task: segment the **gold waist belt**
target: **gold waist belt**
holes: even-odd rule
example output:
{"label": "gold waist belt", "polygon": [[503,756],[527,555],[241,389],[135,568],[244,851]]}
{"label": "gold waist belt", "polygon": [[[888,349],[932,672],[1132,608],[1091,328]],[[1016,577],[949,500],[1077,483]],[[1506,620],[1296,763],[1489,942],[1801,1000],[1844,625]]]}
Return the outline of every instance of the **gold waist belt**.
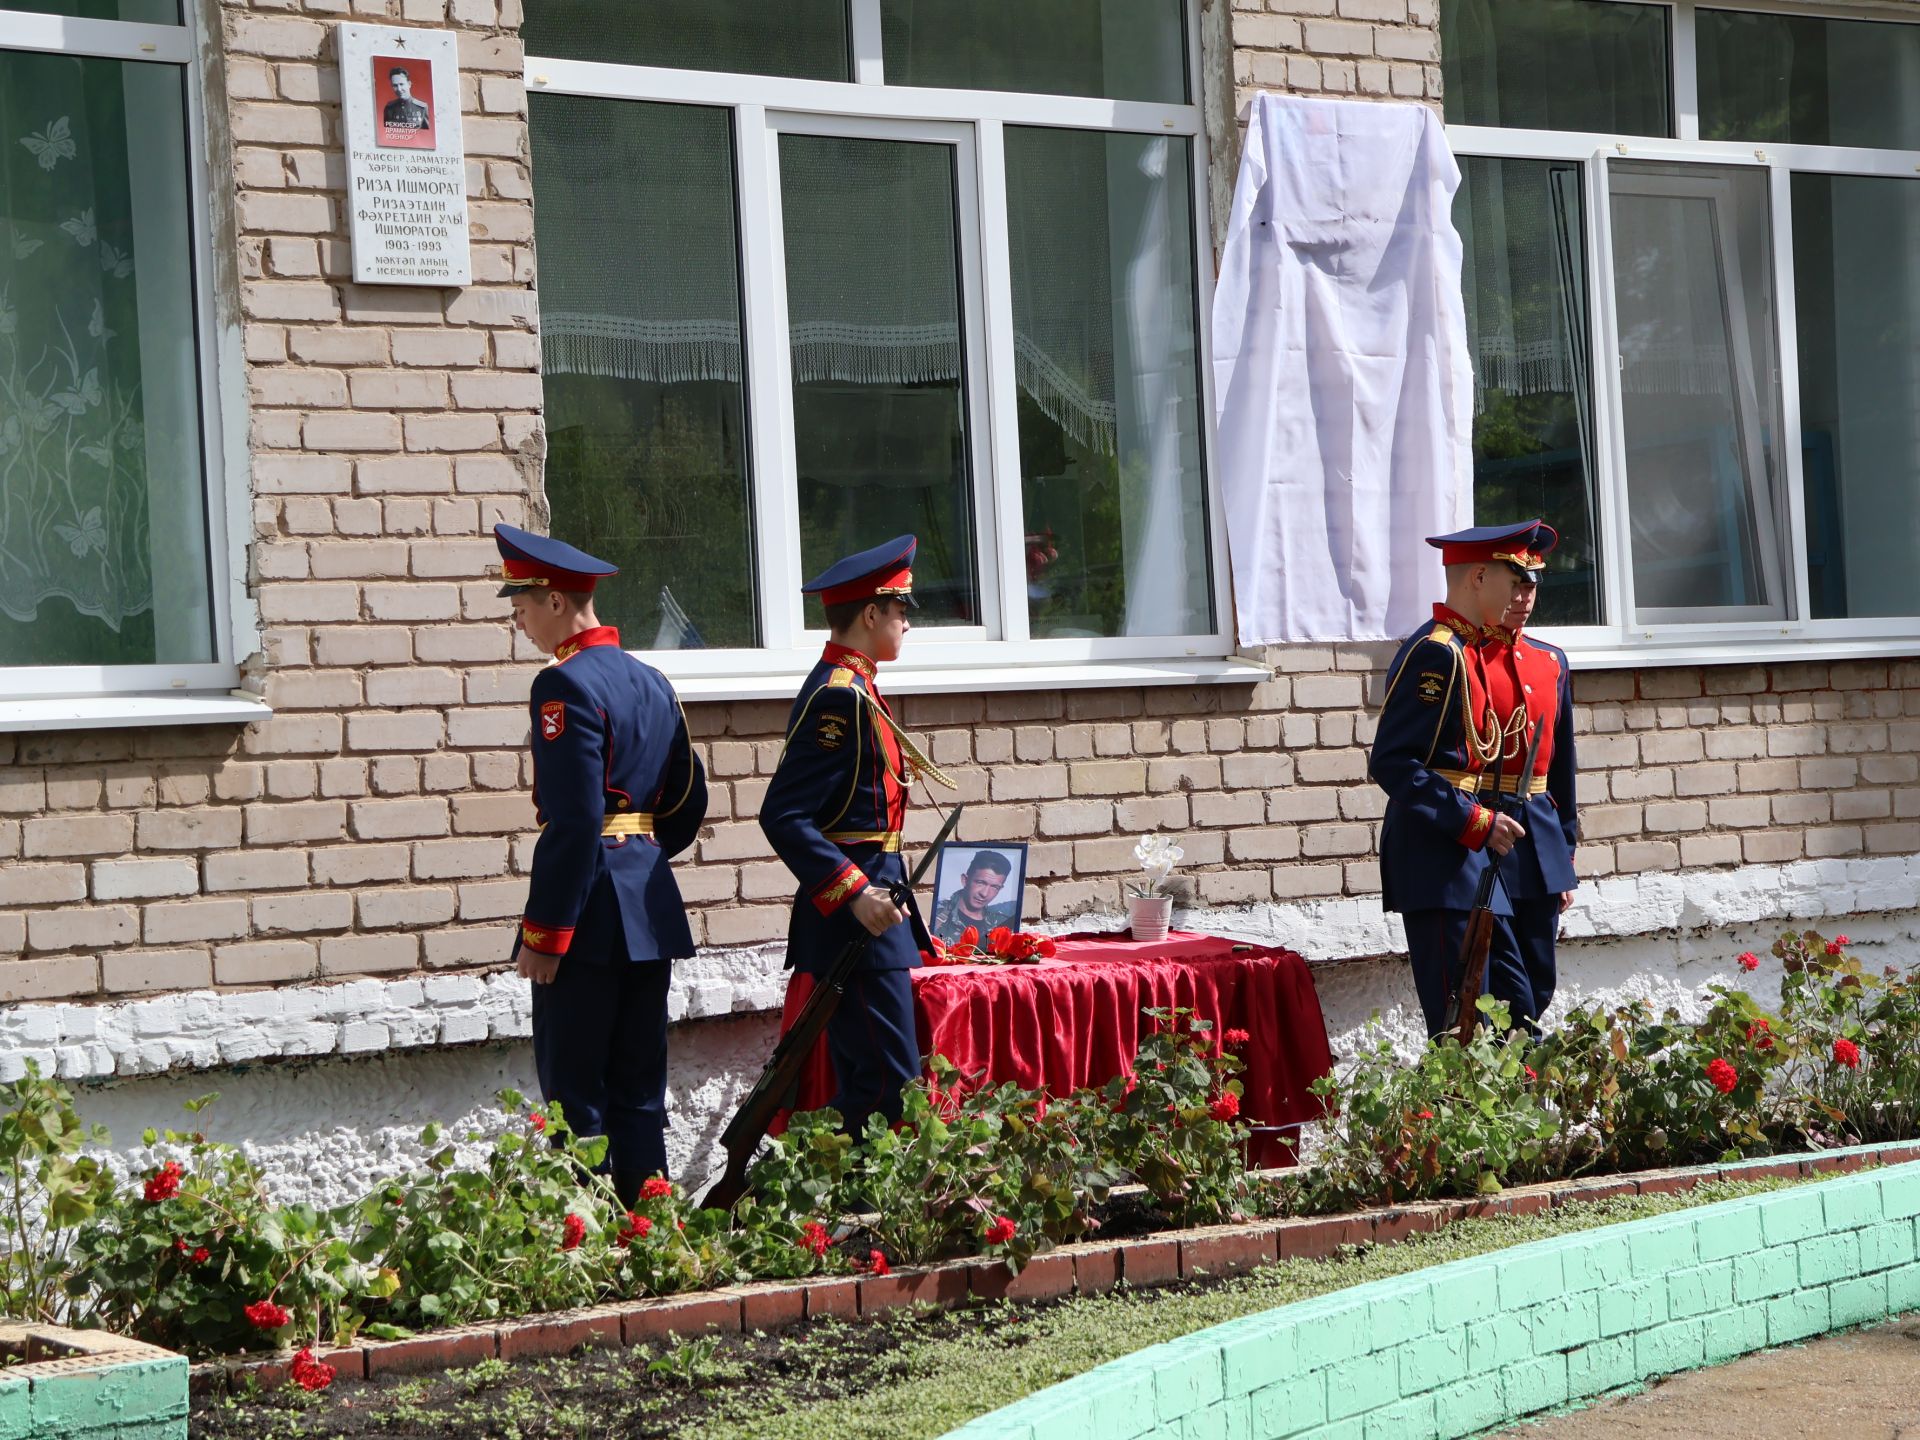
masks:
{"label": "gold waist belt", "polygon": [[608,815],[604,818],[601,830],[602,837],[652,835],[654,831],[654,816],[649,813],[621,813]]}
{"label": "gold waist belt", "polygon": [[902,847],[902,831],[834,831],[823,833],[826,840],[843,847],[868,844],[879,844],[887,853],[898,853]]}
{"label": "gold waist belt", "polygon": [[[1442,769],[1434,772],[1464,792],[1477,795],[1491,793],[1494,789],[1494,777],[1491,772],[1463,772]],[[1516,795],[1520,793],[1521,777],[1517,775],[1504,775],[1500,777],[1499,794]],[[1526,793],[1530,795],[1546,794],[1547,782],[1545,777],[1535,776],[1528,779]]]}

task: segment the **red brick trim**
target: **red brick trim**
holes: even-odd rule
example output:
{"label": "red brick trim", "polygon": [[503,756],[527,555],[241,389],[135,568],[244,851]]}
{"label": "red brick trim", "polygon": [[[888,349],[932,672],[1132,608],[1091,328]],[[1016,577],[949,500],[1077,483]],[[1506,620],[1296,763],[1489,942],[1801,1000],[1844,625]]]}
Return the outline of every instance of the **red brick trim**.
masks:
{"label": "red brick trim", "polygon": [[[618,1303],[323,1351],[319,1356],[349,1378],[456,1368],[497,1356],[509,1359],[563,1355],[587,1345],[657,1343],[671,1336],[772,1330],[827,1316],[847,1319],[913,1303],[951,1309],[974,1300],[1038,1300],[1104,1293],[1122,1282],[1138,1288],[1237,1272],[1279,1260],[1329,1257],[1347,1245],[1388,1244],[1476,1216],[1538,1213],[1551,1207],[1630,1194],[1680,1193],[1712,1180],[1841,1173],[1920,1159],[1920,1142],[1900,1142],[1868,1152],[1814,1154],[1753,1164],[1667,1169],[1511,1189],[1493,1196],[1385,1207],[1346,1215],[1306,1217],[1213,1227],[1135,1239],[1074,1244],[1037,1256],[1015,1277],[1002,1261],[980,1258],[899,1270],[888,1276],[829,1276]],[[194,1366],[190,1382],[196,1394],[222,1390],[242,1376],[270,1389],[287,1379],[287,1355],[209,1362]]]}

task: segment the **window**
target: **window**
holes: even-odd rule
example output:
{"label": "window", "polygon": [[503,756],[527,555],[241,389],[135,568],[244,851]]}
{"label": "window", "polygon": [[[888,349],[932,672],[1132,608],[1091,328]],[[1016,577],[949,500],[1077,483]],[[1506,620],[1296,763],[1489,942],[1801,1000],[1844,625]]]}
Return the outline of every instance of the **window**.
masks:
{"label": "window", "polygon": [[1898,648],[1920,636],[1920,411],[1920,69],[1920,24],[1612,0],[1456,0],[1441,7],[1446,108],[1464,180],[1455,206],[1476,382],[1474,440],[1476,518],[1486,523],[1544,513],[1564,537],[1542,596],[1540,618],[1571,646],[1629,661],[1778,647],[1783,637],[1841,653]]}
{"label": "window", "polygon": [[1202,122],[1190,96],[1194,17],[1176,0],[1066,0],[988,9],[949,0],[875,0],[769,7],[738,1],[622,7],[605,0],[530,0],[526,31],[549,451],[545,481],[556,530],[623,567],[606,609],[679,680],[775,684],[817,654],[825,617],[797,586],[841,555],[908,531],[919,537],[913,667],[973,675],[1018,664],[1172,663],[1196,674],[1230,654],[1219,564],[1224,549],[1206,472],[1209,404],[1203,367]]}
{"label": "window", "polygon": [[192,134],[195,106],[190,39],[172,0],[68,0],[0,16],[0,492],[0,658],[12,698],[151,689],[223,690],[234,683],[221,588],[214,581],[222,530],[208,499],[209,387],[201,383],[202,295]]}

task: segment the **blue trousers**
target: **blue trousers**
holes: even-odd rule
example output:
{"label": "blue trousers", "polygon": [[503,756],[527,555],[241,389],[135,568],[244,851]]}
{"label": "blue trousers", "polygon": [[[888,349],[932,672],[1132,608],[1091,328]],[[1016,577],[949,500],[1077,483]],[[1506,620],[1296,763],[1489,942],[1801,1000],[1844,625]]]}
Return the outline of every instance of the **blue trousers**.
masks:
{"label": "blue trousers", "polygon": [[848,1132],[858,1137],[871,1114],[880,1113],[892,1124],[902,1117],[902,1088],[922,1073],[914,1013],[910,970],[856,971],[828,1025],[828,1043],[839,1087],[832,1104],[840,1112]]}
{"label": "blue trousers", "polygon": [[[1483,990],[1508,1005],[1514,1025],[1532,1032],[1553,998],[1556,981],[1555,947],[1560,917],[1560,897],[1551,895],[1542,898],[1512,901],[1512,917],[1495,916]],[[1460,979],[1462,943],[1471,911],[1429,908],[1403,914],[1414,981],[1430,1037],[1440,1034],[1447,1001]]]}
{"label": "blue trousers", "polygon": [[673,968],[670,959],[630,960],[611,887],[603,882],[588,899],[575,939],[552,984],[532,986],[532,1022],[535,1062],[544,1100],[562,1105],[569,1126],[581,1137],[606,1136],[609,1169],[646,1176],[667,1174],[664,1134],[666,1122],[667,994]]}

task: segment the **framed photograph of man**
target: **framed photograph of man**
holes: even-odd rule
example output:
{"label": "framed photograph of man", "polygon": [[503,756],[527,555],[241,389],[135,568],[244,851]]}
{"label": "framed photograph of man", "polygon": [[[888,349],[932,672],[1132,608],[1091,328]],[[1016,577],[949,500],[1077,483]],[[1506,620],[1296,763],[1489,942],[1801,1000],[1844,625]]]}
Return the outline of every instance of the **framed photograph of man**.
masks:
{"label": "framed photograph of man", "polygon": [[969,925],[976,929],[983,944],[990,930],[1002,926],[1018,931],[1021,923],[1028,846],[1022,842],[987,845],[949,843],[940,847],[934,875],[934,904],[928,927],[936,939],[953,944]]}
{"label": "framed photograph of man", "polygon": [[371,62],[376,112],[378,116],[377,143],[382,148],[435,149],[434,93],[431,58],[383,55],[374,57]]}

